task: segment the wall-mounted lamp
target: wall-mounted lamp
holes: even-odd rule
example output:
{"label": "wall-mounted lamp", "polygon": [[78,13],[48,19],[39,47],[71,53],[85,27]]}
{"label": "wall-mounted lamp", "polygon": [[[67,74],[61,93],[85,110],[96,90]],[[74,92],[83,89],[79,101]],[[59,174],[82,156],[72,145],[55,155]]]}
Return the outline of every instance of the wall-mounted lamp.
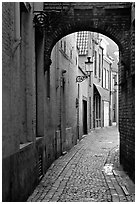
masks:
{"label": "wall-mounted lamp", "polygon": [[76,82],[80,83],[81,82],[85,80],[86,78],[90,77],[91,73],[92,71],[93,73],[93,65],[92,67],[93,62],[91,61],[91,57],[87,57],[87,61],[85,63],[85,70],[87,74],[83,76],[77,76],[76,78]]}
{"label": "wall-mounted lamp", "polygon": [[86,71],[88,76],[90,76],[91,72],[93,72],[93,65],[92,67],[93,62],[89,59],[91,59],[91,57],[87,57],[88,62],[87,60],[85,63],[85,71]]}
{"label": "wall-mounted lamp", "polygon": [[43,28],[48,25],[48,20],[49,22],[48,15],[43,11],[34,11],[35,16],[34,17],[33,22],[34,20],[35,25],[40,26],[38,27]]}
{"label": "wall-mounted lamp", "polygon": [[[58,3],[61,5],[57,8],[60,10],[52,9],[44,9],[44,11],[42,6],[40,9],[41,10],[36,10],[38,9],[36,3],[34,9],[35,7],[34,11],[34,15],[35,15],[33,20],[35,24],[36,25],[41,28],[47,30],[48,32],[50,27],[51,29],[52,25],[57,25],[57,23],[59,23],[61,19],[65,19],[63,18],[68,14],[72,7],[72,3],[70,2],[67,7],[65,6],[63,2],[62,3]],[[40,3],[41,2],[37,3],[40,4]]]}

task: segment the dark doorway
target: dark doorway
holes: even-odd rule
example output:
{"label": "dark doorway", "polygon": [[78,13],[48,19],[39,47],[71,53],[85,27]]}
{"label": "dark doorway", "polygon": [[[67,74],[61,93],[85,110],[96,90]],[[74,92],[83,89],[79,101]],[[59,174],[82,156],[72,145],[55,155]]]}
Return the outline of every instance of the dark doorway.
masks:
{"label": "dark doorway", "polygon": [[87,134],[87,101],[85,100],[83,100],[83,134]]}

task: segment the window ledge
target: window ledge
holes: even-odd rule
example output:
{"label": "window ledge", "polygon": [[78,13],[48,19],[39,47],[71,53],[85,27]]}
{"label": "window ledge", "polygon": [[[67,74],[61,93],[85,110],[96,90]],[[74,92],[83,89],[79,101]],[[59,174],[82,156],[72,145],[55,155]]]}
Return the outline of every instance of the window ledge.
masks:
{"label": "window ledge", "polygon": [[20,150],[21,150],[26,147],[32,144],[34,142],[26,142],[28,143],[20,144]]}

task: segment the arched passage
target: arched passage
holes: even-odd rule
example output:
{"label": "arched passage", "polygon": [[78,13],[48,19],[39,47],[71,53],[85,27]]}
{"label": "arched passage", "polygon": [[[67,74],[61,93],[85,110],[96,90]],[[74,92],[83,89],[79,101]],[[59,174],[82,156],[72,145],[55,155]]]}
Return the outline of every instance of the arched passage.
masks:
{"label": "arched passage", "polygon": [[[134,171],[131,171],[131,165],[134,170],[134,135],[135,137],[134,129],[134,110],[135,106],[134,99],[134,78],[135,74],[134,65],[134,22],[133,7],[134,7],[132,3],[121,3],[105,2],[101,3],[91,2],[76,2],[52,3],[44,2],[45,21],[45,25],[44,29],[45,35],[44,65],[44,70],[46,77],[47,85],[49,82],[49,71],[51,63],[50,59],[52,50],[57,41],[63,37],[71,33],[79,31],[83,31],[87,30],[89,31],[102,33],[112,39],[119,47],[120,54],[119,55],[119,120],[120,142],[120,156],[121,162],[130,173],[133,178],[134,176]],[[48,112],[49,102],[47,99],[45,105],[46,114],[49,115]],[[46,93],[48,97],[48,99],[50,94]]]}
{"label": "arched passage", "polygon": [[54,3],[48,4],[50,3],[45,3],[45,11],[47,16],[48,26],[45,31],[45,57],[49,58],[53,47],[59,39],[71,33],[84,30],[89,30],[89,31],[101,33],[111,38],[119,47],[123,55],[127,53],[129,40],[125,39],[129,39],[130,31],[129,33],[130,27],[130,21],[131,5],[128,3],[122,3],[124,4],[116,3],[117,4],[111,3],[98,3],[97,5],[94,3],[75,3],[63,4],[64,8],[65,9],[61,10],[60,6],[57,2],[55,6]]}

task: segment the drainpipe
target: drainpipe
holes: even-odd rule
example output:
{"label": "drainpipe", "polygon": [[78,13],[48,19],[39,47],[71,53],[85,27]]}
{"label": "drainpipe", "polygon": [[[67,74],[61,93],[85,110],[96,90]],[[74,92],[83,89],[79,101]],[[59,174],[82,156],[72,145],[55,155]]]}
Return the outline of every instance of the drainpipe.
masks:
{"label": "drainpipe", "polygon": [[62,103],[63,97],[62,99],[63,96],[62,91],[63,93],[64,79],[64,75],[66,72],[66,70],[61,70],[60,85],[60,134],[61,144],[60,142],[61,148],[61,154],[63,154],[63,129],[62,131],[63,127],[63,122],[62,124],[63,120],[63,115],[64,113],[62,111]]}
{"label": "drainpipe", "polygon": [[16,41],[20,39],[20,4],[21,3],[17,2],[15,4],[15,39]]}
{"label": "drainpipe", "polygon": [[14,37],[15,35],[14,40],[14,41],[12,49],[12,55],[14,55],[14,54],[21,42],[21,38],[20,27],[21,26],[20,23],[20,3],[19,2],[15,2],[14,11],[15,9],[15,30]]}
{"label": "drainpipe", "polygon": [[112,66],[111,68],[112,64],[110,64],[110,78],[109,76],[110,80],[110,89],[109,94],[110,92],[109,96],[110,96],[109,109],[109,125],[112,126],[112,123],[111,116],[112,109],[111,104],[112,106],[111,101],[111,97],[112,93],[111,88],[111,72]]}
{"label": "drainpipe", "polygon": [[61,94],[62,90],[62,77],[60,77],[60,144],[61,151],[60,152],[62,156],[62,128],[61,127],[62,127],[61,123],[62,125],[62,92]]}
{"label": "drainpipe", "polygon": [[77,105],[77,138],[79,141],[79,108],[80,94],[80,86],[78,82],[78,99],[77,103],[79,103],[75,105]]}
{"label": "drainpipe", "polygon": [[[104,127],[104,102],[102,98],[101,101],[101,127]],[[103,89],[103,58],[104,60],[103,53],[103,47],[102,49],[102,64],[101,69],[102,67],[101,72],[102,70],[101,75],[101,85]]]}
{"label": "drainpipe", "polygon": [[[117,85],[116,92],[116,112],[117,116],[116,117],[116,123],[118,128],[118,113],[119,105],[118,107],[119,103],[118,105],[119,98],[117,97],[119,97],[118,92],[119,94],[119,87]],[[118,72],[117,74],[117,84],[118,82]]]}

